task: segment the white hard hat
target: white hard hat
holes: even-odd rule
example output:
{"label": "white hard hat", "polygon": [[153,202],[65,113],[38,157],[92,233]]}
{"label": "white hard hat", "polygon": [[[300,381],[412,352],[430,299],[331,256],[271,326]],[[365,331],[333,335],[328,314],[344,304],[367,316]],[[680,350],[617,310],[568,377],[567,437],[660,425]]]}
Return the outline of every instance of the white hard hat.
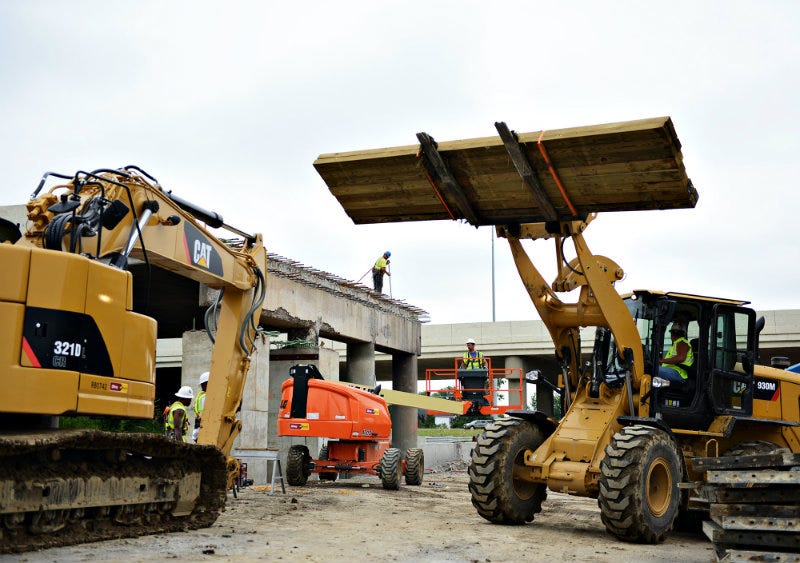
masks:
{"label": "white hard hat", "polygon": [[199,378],[199,383],[197,384],[201,385],[208,382],[209,378],[209,372],[207,371],[201,374]]}
{"label": "white hard hat", "polygon": [[182,386],[175,394],[176,397],[188,399],[193,399],[194,395],[193,390],[190,386]]}
{"label": "white hard hat", "polygon": [[473,338],[469,338],[466,340],[466,344],[475,344],[475,340]]}

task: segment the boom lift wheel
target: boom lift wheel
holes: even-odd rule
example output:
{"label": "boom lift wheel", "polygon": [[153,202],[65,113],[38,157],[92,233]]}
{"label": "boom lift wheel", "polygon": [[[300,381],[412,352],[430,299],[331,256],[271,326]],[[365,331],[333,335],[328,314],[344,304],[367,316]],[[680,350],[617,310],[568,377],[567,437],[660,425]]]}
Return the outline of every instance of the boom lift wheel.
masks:
{"label": "boom lift wheel", "polygon": [[421,485],[423,480],[424,466],[424,451],[420,448],[410,448],[406,451],[405,474],[405,483],[412,486]]}
{"label": "boom lift wheel", "polygon": [[672,528],[679,511],[681,497],[678,485],[683,476],[682,463],[676,444],[666,432],[649,426],[634,425],[624,428],[613,436],[611,443],[605,449],[606,455],[600,465],[601,472],[598,501],[602,519],[609,533],[625,541],[641,543],[660,543]]}
{"label": "boom lift wheel", "polygon": [[525,420],[510,418],[496,421],[493,425],[488,426],[478,438],[476,446],[472,454],[469,470],[469,488],[472,498],[472,503],[482,517],[491,522],[501,524],[522,524],[533,520],[535,514],[541,512],[541,506],[547,495],[546,484],[531,481],[526,478],[529,472],[524,464],[524,456],[526,449],[535,450],[544,442],[544,435],[538,427]]}
{"label": "boom lift wheel", "polygon": [[379,467],[382,484],[384,489],[393,490],[398,490],[400,486],[400,482],[402,474],[402,466],[401,451],[396,448],[388,448],[384,453],[380,461]]}
{"label": "boom lift wheel", "polygon": [[311,472],[309,466],[311,459],[307,446],[302,445],[294,445],[290,447],[287,458],[286,478],[288,483],[293,486],[301,486],[305,485]]}

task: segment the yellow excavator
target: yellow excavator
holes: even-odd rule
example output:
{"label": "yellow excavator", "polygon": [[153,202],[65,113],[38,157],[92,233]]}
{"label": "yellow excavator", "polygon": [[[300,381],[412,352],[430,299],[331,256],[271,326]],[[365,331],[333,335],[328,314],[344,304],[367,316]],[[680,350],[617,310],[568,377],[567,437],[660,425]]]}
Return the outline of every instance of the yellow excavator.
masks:
{"label": "yellow excavator", "polygon": [[[236,416],[254,347],[265,293],[266,254],[261,237],[227,225],[221,217],[167,191],[153,177],[137,166],[70,173],[45,173],[27,205],[27,226],[24,231],[12,221],[0,220],[0,303],[3,348],[0,357],[0,552],[19,551],[105,539],[209,526],[218,517],[236,471],[236,460],[227,458],[242,425]],[[197,444],[184,443],[159,435],[56,428],[61,417],[79,416],[150,420],[155,417],[157,320],[134,309],[134,280],[146,296],[151,273],[157,268],[220,291],[205,316],[213,348],[205,407]],[[226,243],[208,229],[224,229],[234,236]]]}
{"label": "yellow excavator", "polygon": [[[471,502],[482,517],[497,524],[524,524],[540,512],[548,490],[597,498],[607,532],[625,541],[652,543],[663,541],[679,520],[691,521],[709,502],[702,495],[702,471],[692,467],[693,458],[762,453],[784,447],[800,453],[800,375],[758,364],[758,336],[761,323],[746,301],[701,296],[678,292],[638,291],[622,296],[613,287],[625,274],[612,259],[591,253],[583,235],[597,213],[694,207],[698,194],[685,172],[681,146],[670,117],[627,122],[518,134],[501,122],[495,124],[499,136],[439,143],[426,133],[417,134],[418,145],[320,155],[314,164],[330,190],[356,224],[447,219],[465,221],[474,226],[494,225],[498,236],[507,239],[521,279],[554,344],[565,411],[560,422],[538,411],[509,411],[479,436],[469,467]],[[525,240],[553,240],[558,276],[547,283],[522,246]],[[676,377],[667,377],[658,370],[668,358],[680,360]],[[582,337],[588,334],[594,343],[591,355],[582,354]],[[672,350],[680,339],[685,347],[681,355]],[[574,247],[574,258],[567,259],[567,241]],[[527,379],[535,382],[542,374],[531,371]],[[561,297],[577,293],[573,303]],[[679,329],[671,343],[667,333]]]}

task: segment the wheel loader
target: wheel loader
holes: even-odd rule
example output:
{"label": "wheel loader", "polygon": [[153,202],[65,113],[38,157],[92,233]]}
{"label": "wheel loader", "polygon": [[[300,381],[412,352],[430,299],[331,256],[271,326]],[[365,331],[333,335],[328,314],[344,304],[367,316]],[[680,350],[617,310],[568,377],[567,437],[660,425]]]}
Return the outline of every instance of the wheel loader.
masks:
{"label": "wheel loader", "polygon": [[[228,457],[242,424],[236,417],[251,356],[265,293],[266,255],[260,235],[252,235],[225,224],[223,218],[167,191],[151,175],[135,165],[122,168],[45,174],[28,202],[26,230],[7,220],[0,221],[0,304],[3,347],[0,354],[0,552],[19,551],[106,539],[210,526],[217,518],[239,469],[236,460]],[[187,444],[156,434],[134,434],[57,428],[60,418],[73,416],[153,420],[156,394],[156,319],[134,309],[134,283],[138,284],[139,295],[148,295],[155,268],[221,291],[206,314],[206,325],[213,346],[208,392],[197,444]],[[212,234],[208,228],[221,228],[238,238],[227,243]]]}
{"label": "wheel loader", "polygon": [[[478,439],[469,468],[471,500],[478,513],[493,524],[524,524],[540,512],[548,490],[596,498],[607,532],[624,541],[654,543],[664,540],[679,520],[688,520],[708,503],[691,484],[703,477],[692,465],[692,458],[751,453],[780,448],[800,452],[800,376],[758,364],[758,320],[746,301],[643,289],[621,296],[613,286],[625,273],[611,258],[591,253],[583,234],[598,213],[693,208],[699,197],[684,168],[681,146],[670,117],[650,119],[530,133],[515,133],[503,121],[495,124],[498,136],[439,143],[426,133],[417,133],[418,145],[320,155],[314,166],[355,224],[448,219],[495,227],[497,235],[507,240],[521,280],[553,341],[566,415],[559,421],[539,411],[516,410],[487,428]],[[667,333],[675,322],[687,327],[689,341],[679,382],[659,376],[659,368],[671,348]],[[549,284],[523,249],[523,240],[553,241],[557,276]],[[584,355],[582,339],[593,339],[592,353]]]}

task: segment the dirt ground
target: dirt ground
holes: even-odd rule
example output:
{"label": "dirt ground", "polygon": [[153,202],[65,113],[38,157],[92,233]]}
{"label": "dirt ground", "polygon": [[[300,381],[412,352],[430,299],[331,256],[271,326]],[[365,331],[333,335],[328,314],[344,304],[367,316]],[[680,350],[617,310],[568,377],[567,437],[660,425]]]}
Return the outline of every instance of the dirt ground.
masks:
{"label": "dirt ground", "polygon": [[227,508],[213,527],[200,530],[102,542],[1,557],[0,561],[43,562],[81,562],[220,561],[343,562],[396,563],[425,562],[474,563],[575,561],[619,563],[632,562],[708,562],[713,560],[712,544],[702,536],[674,533],[661,545],[638,545],[619,542],[607,534],[601,522],[596,501],[550,492],[542,512],[533,522],[522,526],[498,526],[481,519],[471,505],[465,468],[452,467],[445,471],[426,473],[421,487],[402,486],[400,491],[384,491],[377,476],[364,476],[332,482],[319,482],[314,475],[305,487],[287,487],[287,494],[270,494],[267,487],[242,488],[237,498],[229,497]]}

